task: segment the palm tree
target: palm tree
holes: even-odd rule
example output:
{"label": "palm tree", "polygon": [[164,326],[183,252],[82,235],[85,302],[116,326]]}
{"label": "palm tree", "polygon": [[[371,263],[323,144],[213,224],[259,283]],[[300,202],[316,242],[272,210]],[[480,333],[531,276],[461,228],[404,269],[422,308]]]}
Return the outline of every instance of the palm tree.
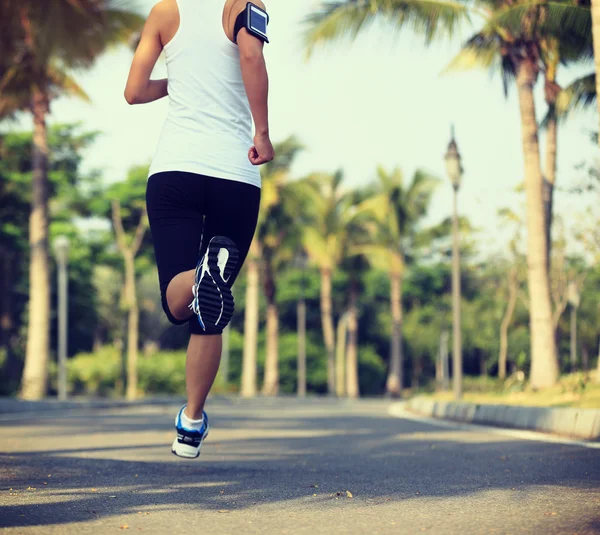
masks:
{"label": "palm tree", "polygon": [[261,169],[262,183],[261,206],[257,228],[245,265],[247,275],[246,300],[244,326],[244,343],[242,365],[241,393],[242,397],[254,397],[257,391],[257,343],[259,320],[259,292],[261,263],[264,277],[263,288],[267,302],[267,347],[263,388],[263,394],[272,395],[277,394],[279,381],[278,366],[278,311],[276,301],[276,274],[282,262],[291,259],[292,254],[287,247],[279,248],[293,234],[288,231],[293,228],[289,215],[294,195],[290,192],[290,185],[287,181],[290,167],[302,146],[296,138],[291,136],[285,140],[275,145],[276,159],[264,165]]}
{"label": "palm tree", "polygon": [[352,254],[366,242],[366,236],[360,236],[368,230],[366,224],[362,221],[356,220],[356,230],[349,235],[352,241],[349,247],[348,255],[343,265],[343,269],[349,275],[348,304],[346,315],[345,329],[347,330],[347,342],[345,350],[344,374],[340,382],[345,379],[345,388],[343,392],[348,398],[356,398],[360,397],[358,349],[358,331],[359,313],[358,302],[362,277],[367,272],[368,264],[365,257],[359,254]]}
{"label": "palm tree", "polygon": [[266,328],[267,332],[265,370],[262,392],[265,395],[277,395],[279,389],[278,352],[279,311],[276,300],[277,286],[277,275],[285,265],[292,261],[299,239],[300,228],[297,223],[300,216],[298,197],[295,193],[293,184],[289,183],[289,170],[297,154],[302,150],[302,145],[292,136],[275,146],[277,159],[262,166],[262,205],[256,235],[257,242],[260,248],[263,271],[263,289],[267,304],[267,315]]}
{"label": "palm tree", "polygon": [[[507,2],[497,3],[490,1],[484,14],[485,22],[482,30],[469,39],[459,54],[450,65],[450,69],[482,67],[501,71],[506,93],[510,82],[516,81],[518,95],[522,135],[522,146],[524,158],[528,245],[527,249],[530,302],[531,349],[531,383],[534,388],[550,386],[556,382],[559,372],[552,320],[549,271],[547,229],[551,219],[545,215],[544,191],[533,89],[542,69],[548,70],[546,99],[552,103],[556,96],[553,72],[563,47],[559,46],[561,36],[569,35],[578,39],[569,43],[581,53],[586,49],[586,25],[589,20],[589,10],[568,2],[558,2],[539,4],[528,1],[516,3]],[[548,163],[554,174],[556,139],[551,136]]]}
{"label": "palm tree", "polygon": [[48,339],[50,314],[48,244],[48,148],[46,122],[52,100],[61,95],[86,96],[69,74],[71,69],[92,67],[95,59],[110,45],[125,42],[144,22],[140,16],[122,8],[116,8],[111,0],[50,0],[43,2],[28,0],[13,2],[4,0],[0,5],[0,117],[14,116],[19,110],[32,113],[34,127],[33,148],[32,206],[29,227],[31,255],[30,262],[30,292],[27,345],[21,392],[22,397],[28,399],[40,399],[46,391],[49,344]]}
{"label": "palm tree", "polygon": [[245,303],[244,332],[244,342],[242,362],[242,370],[240,395],[243,397],[254,397],[256,394],[256,380],[257,372],[256,368],[258,325],[259,325],[259,303],[260,249],[256,237],[252,241],[245,265],[247,280]]}
{"label": "palm tree", "polygon": [[533,88],[540,71],[540,33],[558,38],[568,35],[584,41],[589,32],[586,21],[586,8],[567,2],[538,3],[485,0],[472,7],[428,0],[373,0],[369,2],[358,0],[347,0],[325,4],[321,10],[308,18],[310,27],[305,36],[308,53],[317,44],[350,34],[354,36],[378,15],[392,21],[399,27],[408,22],[424,33],[428,42],[435,36],[451,35],[459,22],[469,18],[469,11],[482,16],[486,22],[483,30],[468,41],[455,64],[485,64],[488,68],[501,64],[505,85],[514,78],[517,83],[521,115],[523,148],[525,158],[526,192],[528,207],[528,231],[529,289],[532,296],[531,302],[532,358],[532,384],[537,387],[555,384],[558,374],[555,342],[552,337],[548,266],[548,248],[542,189],[543,185],[533,95]]}
{"label": "palm tree", "polygon": [[462,3],[450,0],[368,0],[337,0],[323,3],[321,7],[308,17],[306,21],[308,27],[305,33],[305,44],[309,56],[317,45],[347,37],[355,38],[359,32],[365,29],[376,19],[381,19],[391,23],[398,29],[409,26],[418,34],[423,36],[427,44],[440,37],[452,37],[462,22],[469,19],[469,8]]}
{"label": "palm tree", "polygon": [[[548,248],[547,255],[547,264],[550,271],[552,240],[553,205],[553,197],[556,177],[557,159],[558,119],[561,113],[556,104],[562,90],[557,83],[557,72],[560,64],[566,65],[586,59],[592,55],[593,51],[591,39],[585,33],[573,32],[570,25],[556,31],[551,24],[544,24],[539,32],[540,56],[544,78],[544,92],[548,111],[544,120],[546,131],[546,146],[544,172],[544,208],[546,239]],[[589,11],[581,7],[577,0],[567,2],[567,8],[572,7],[568,12],[577,19],[579,25],[584,26],[589,18]],[[540,9],[534,2],[530,2],[530,9]],[[541,15],[547,17],[548,13]]]}
{"label": "palm tree", "polygon": [[418,224],[426,214],[437,180],[427,173],[420,170],[416,171],[410,184],[406,184],[402,172],[397,168],[388,174],[381,166],[377,171],[379,190],[378,194],[364,201],[359,206],[359,211],[369,211],[373,218],[372,243],[358,248],[373,266],[387,270],[390,278],[390,307],[392,319],[392,329],[390,363],[386,388],[389,395],[397,397],[401,395],[403,380],[403,352],[402,331],[403,315],[402,298],[403,278],[408,254],[413,243]]}
{"label": "palm tree", "polygon": [[511,255],[511,265],[508,277],[508,298],[505,312],[501,320],[498,364],[498,378],[502,380],[506,379],[507,368],[508,346],[508,330],[512,321],[517,302],[519,287],[519,269],[522,262],[522,256],[519,250],[519,244],[521,237],[522,220],[518,215],[508,208],[505,208],[498,211],[505,223],[514,223],[516,227],[515,233],[510,242],[509,247]]}
{"label": "palm tree", "polygon": [[[600,94],[600,75],[597,74],[600,73],[600,0],[591,0],[592,31],[595,63],[595,71],[596,75],[595,84],[596,94]],[[600,118],[600,100],[597,101],[599,116]],[[600,145],[600,135],[597,139]],[[600,363],[599,368],[600,370]]]}
{"label": "palm tree", "polygon": [[336,391],[335,354],[335,336],[332,305],[332,276],[339,267],[345,255],[349,234],[352,228],[352,220],[356,213],[353,207],[353,199],[351,194],[343,192],[341,186],[343,176],[341,170],[333,174],[320,173],[311,175],[300,183],[299,193],[305,197],[307,216],[311,222],[304,227],[302,242],[309,257],[319,268],[321,284],[320,291],[320,302],[323,334],[327,355],[327,377],[328,393],[333,395]]}

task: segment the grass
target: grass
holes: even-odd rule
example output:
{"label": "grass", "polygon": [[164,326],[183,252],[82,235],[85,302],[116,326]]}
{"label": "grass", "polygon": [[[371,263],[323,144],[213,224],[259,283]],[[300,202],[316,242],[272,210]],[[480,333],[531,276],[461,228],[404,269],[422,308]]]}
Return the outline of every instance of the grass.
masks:
{"label": "grass", "polygon": [[[464,390],[463,401],[479,404],[495,404],[552,407],[592,408],[600,409],[600,383],[596,382],[594,372],[587,373],[575,373],[562,376],[558,384],[550,388],[537,391],[533,391],[527,384],[515,377],[507,379],[504,383],[494,378],[480,378],[466,377],[464,381]],[[438,392],[426,394],[427,396],[440,401],[453,401],[453,393],[449,392]]]}

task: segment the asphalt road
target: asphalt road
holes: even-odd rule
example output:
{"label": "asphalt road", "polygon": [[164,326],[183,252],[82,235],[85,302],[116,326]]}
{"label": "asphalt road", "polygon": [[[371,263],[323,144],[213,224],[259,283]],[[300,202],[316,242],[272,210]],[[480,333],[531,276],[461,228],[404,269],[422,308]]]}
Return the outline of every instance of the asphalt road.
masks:
{"label": "asphalt road", "polygon": [[422,533],[458,534],[483,533],[585,534],[600,533],[600,449],[525,440],[473,428],[459,429],[388,416],[386,401],[349,402],[326,400],[261,399],[252,401],[218,400],[210,401],[211,433],[198,460],[180,460],[170,453],[176,406],[141,406],[108,410],[81,410],[38,416],[13,414],[0,417],[0,525],[5,533],[115,533],[119,532],[219,534]]}

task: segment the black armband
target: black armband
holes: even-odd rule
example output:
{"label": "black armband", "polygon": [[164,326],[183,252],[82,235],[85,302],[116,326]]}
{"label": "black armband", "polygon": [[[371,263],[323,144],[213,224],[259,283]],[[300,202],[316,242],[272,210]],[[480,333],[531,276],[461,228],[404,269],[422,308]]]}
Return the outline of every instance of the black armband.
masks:
{"label": "black armband", "polygon": [[237,16],[234,28],[234,42],[237,42],[237,36],[240,30],[244,28],[252,35],[264,42],[269,43],[267,36],[267,25],[269,21],[269,15],[263,10],[251,2],[248,2],[245,9]]}

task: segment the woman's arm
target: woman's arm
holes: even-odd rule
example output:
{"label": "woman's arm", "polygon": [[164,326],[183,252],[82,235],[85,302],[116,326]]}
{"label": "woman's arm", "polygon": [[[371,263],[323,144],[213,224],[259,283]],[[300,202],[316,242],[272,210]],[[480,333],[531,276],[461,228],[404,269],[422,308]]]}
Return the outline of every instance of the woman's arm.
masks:
{"label": "woman's arm", "polygon": [[163,2],[155,5],[150,13],[143,30],[140,41],[134,56],[130,70],[125,90],[125,98],[129,104],[141,104],[151,102],[167,96],[168,92],[167,85],[167,79],[149,80],[156,62],[162,51],[162,45],[159,30],[159,21],[166,6]]}
{"label": "woman's arm", "polygon": [[[255,126],[254,146],[250,148],[248,155],[250,162],[254,165],[259,165],[272,160],[274,156],[274,151],[270,140],[268,114],[268,76],[263,51],[264,42],[249,34],[244,27],[237,35],[237,43],[239,50],[241,73]],[[233,37],[234,32],[235,20],[246,4],[246,0],[239,0],[232,6],[232,14],[229,19],[228,37]],[[264,9],[266,8],[261,0],[254,0],[255,4]]]}

